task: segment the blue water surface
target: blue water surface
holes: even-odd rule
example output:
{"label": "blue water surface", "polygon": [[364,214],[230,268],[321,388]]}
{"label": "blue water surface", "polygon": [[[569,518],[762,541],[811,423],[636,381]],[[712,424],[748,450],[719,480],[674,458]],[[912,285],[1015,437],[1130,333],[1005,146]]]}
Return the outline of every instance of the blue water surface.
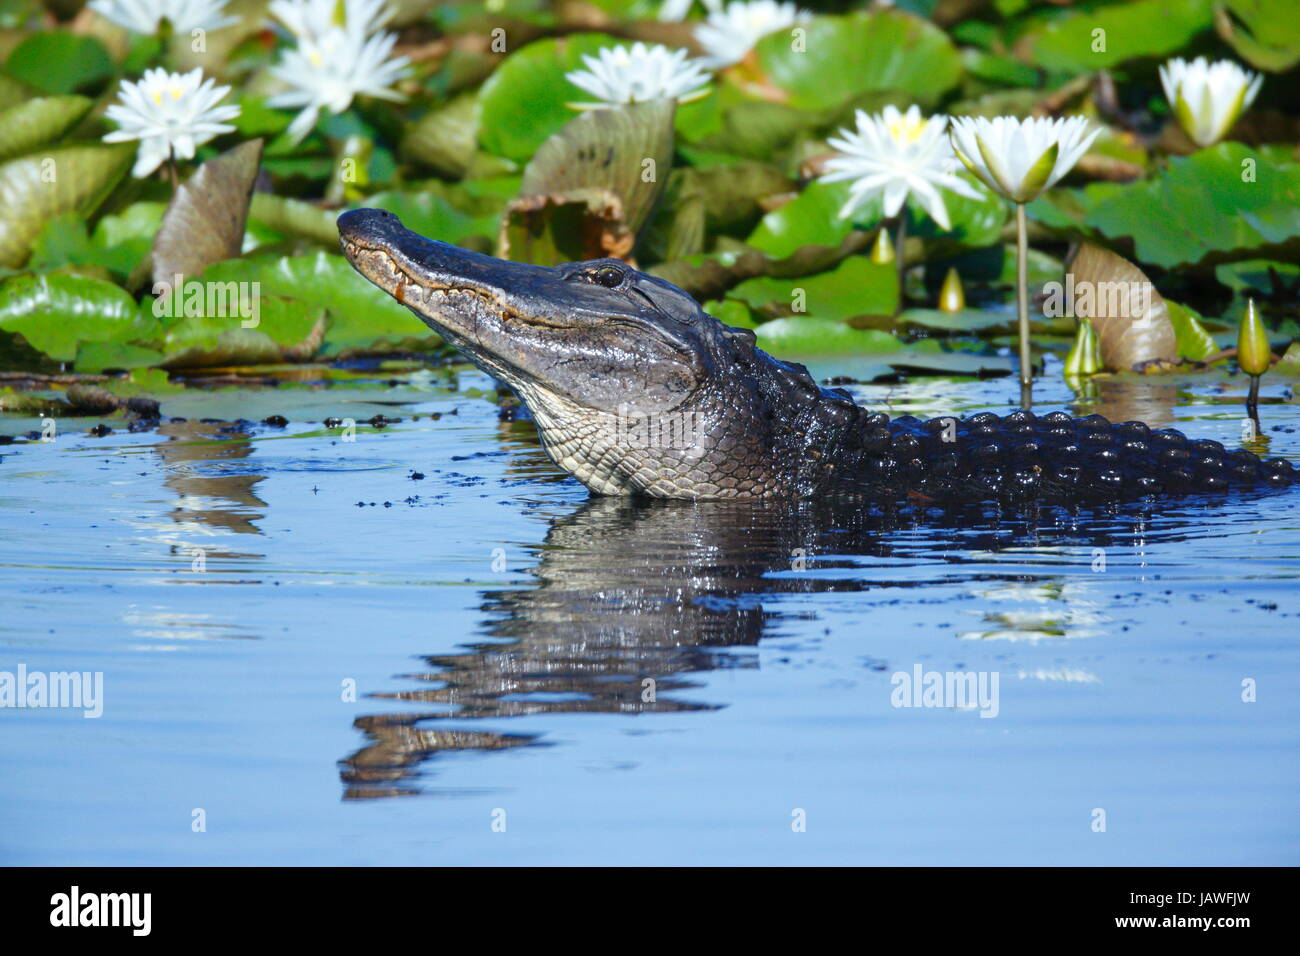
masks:
{"label": "blue water surface", "polygon": [[[266,390],[189,391],[163,400],[164,414],[188,419],[146,432],[88,436],[85,421],[62,421],[57,441],[0,446],[0,670],[103,672],[103,715],[89,720],[78,709],[0,709],[0,862],[12,864],[1295,864],[1300,861],[1300,492],[1022,516],[861,515],[829,524],[811,509],[594,499],[546,460],[527,423],[501,423],[482,374],[462,370],[434,380],[320,389],[285,428],[234,424]],[[1040,387],[1041,406],[1146,420],[1238,447],[1243,429],[1239,388],[1165,380],[1106,384],[1086,407],[1059,383]],[[899,415],[1008,410],[1014,385],[1003,380],[857,387],[861,401]],[[896,707],[896,673],[997,677],[997,707]],[[1278,384],[1260,411],[1269,453],[1300,458],[1300,410]],[[352,442],[324,414],[361,421]],[[0,430],[13,435],[38,424],[9,416]],[[375,413],[403,419],[379,429],[363,423]]]}

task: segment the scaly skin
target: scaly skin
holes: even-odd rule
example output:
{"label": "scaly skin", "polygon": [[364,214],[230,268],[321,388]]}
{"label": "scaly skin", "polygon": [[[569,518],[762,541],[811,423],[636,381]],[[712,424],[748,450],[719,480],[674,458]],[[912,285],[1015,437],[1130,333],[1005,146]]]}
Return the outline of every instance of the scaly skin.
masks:
{"label": "scaly skin", "polygon": [[548,268],[507,262],[418,236],[385,211],[365,209],[344,213],[338,220],[342,250],[357,270],[408,308],[483,369],[509,384],[533,413],[543,445],[554,461],[597,493],[704,499],[761,499],[851,495],[877,501],[1078,503],[1294,484],[1298,472],[1285,460],[1263,461],[1248,451],[1229,451],[1215,441],[1192,441],[1172,429],[1154,431],[1139,422],[1112,424],[1099,416],[1076,419],[1061,412],[1039,417],[1027,412],[925,421],[869,413],[841,389],[820,389],[803,366],[776,360],[756,347],[752,331],[724,327],[677,287],[609,258]]}

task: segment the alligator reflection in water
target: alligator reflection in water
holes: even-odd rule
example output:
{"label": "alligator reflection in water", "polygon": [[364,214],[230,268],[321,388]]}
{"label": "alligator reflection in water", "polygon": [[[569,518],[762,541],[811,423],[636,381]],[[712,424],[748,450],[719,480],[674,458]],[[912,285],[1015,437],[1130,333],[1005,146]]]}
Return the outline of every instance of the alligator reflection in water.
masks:
{"label": "alligator reflection in water", "polygon": [[256,493],[255,487],[265,476],[248,473],[213,473],[204,466],[248,458],[254,450],[248,434],[231,425],[190,421],[162,423],[157,435],[168,440],[153,446],[166,468],[165,484],[178,495],[172,519],[180,525],[197,524],[240,534],[261,534],[254,521],[263,517],[267,505]]}
{"label": "alligator reflection in water", "polygon": [[[414,779],[419,764],[442,751],[499,749],[542,743],[538,735],[438,728],[439,722],[587,712],[640,713],[715,709],[719,704],[694,699],[689,675],[724,668],[757,667],[757,657],[724,650],[755,646],[778,613],[763,606],[762,595],[927,586],[937,581],[1052,583],[1061,579],[1052,573],[990,575],[986,562],[968,570],[953,566],[1010,547],[1063,546],[1087,563],[1090,548],[1133,543],[1134,530],[1146,527],[1141,506],[1109,510],[1088,520],[1056,512],[1035,518],[1004,519],[992,507],[964,513],[898,515],[733,503],[593,498],[551,525],[530,587],[484,592],[489,640],[468,645],[461,652],[425,658],[432,671],[413,677],[436,687],[373,696],[440,707],[437,712],[375,714],[355,721],[370,743],[340,763],[348,799],[419,792]],[[843,574],[797,574],[803,555],[819,569],[854,569]],[[891,558],[889,571],[864,567],[864,559]],[[897,560],[934,569],[899,575]]]}

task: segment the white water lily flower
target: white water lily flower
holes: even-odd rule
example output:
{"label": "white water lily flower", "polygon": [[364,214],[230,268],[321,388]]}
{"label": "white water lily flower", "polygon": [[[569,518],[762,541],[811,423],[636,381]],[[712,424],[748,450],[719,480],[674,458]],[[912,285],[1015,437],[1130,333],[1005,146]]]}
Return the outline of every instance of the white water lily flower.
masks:
{"label": "white water lily flower", "polygon": [[1232,61],[1218,61],[1211,63],[1204,57],[1198,57],[1190,63],[1178,57],[1161,66],[1159,72],[1166,96],[1181,126],[1197,145],[1203,148],[1214,145],[1226,135],[1243,112],[1253,103],[1263,82],[1262,75],[1245,70]]}
{"label": "white water lily flower", "polygon": [[599,99],[598,103],[571,104],[580,108],[598,108],[667,99],[688,102],[706,95],[709,78],[696,61],[688,60],[685,48],[672,51],[661,45],[649,46],[639,41],[630,47],[602,47],[595,57],[586,55],[582,57],[587,69],[567,73],[565,79]]}
{"label": "white water lily flower", "polygon": [[856,132],[841,128],[839,138],[831,138],[828,143],[842,154],[826,162],[827,174],[820,178],[825,182],[854,180],[849,197],[839,215],[844,219],[875,195],[883,194],[883,214],[891,218],[897,215],[909,195],[913,196],[943,230],[951,229],[951,224],[943,198],[936,187],[942,187],[969,198],[982,199],[981,194],[954,172],[960,168],[945,134],[949,119],[935,115],[926,121],[915,104],[904,114],[891,104],[874,117],[861,110],[856,111]]}
{"label": "white water lily flower", "polygon": [[704,24],[696,28],[694,37],[706,53],[701,62],[712,68],[722,68],[741,61],[764,36],[811,20],[812,14],[799,8],[792,2],[781,3],[776,0],[734,0],[723,8],[712,11]]}
{"label": "white water lily flower", "polygon": [[217,106],[230,90],[229,86],[215,86],[215,79],[203,78],[201,69],[197,68],[186,74],[169,73],[160,67],[147,71],[139,82],[122,81],[119,92],[120,103],[110,105],[106,111],[107,117],[117,122],[121,128],[104,136],[106,142],[141,141],[132,174],[139,179],[148,176],[171,156],[181,159],[193,159],[197,146],[236,128],[224,122],[239,116],[240,108],[236,105]]}
{"label": "white water lily flower", "polygon": [[103,17],[133,32],[144,35],[156,35],[163,19],[169,20],[174,32],[187,34],[194,29],[214,30],[237,22],[237,18],[222,16],[227,0],[91,0],[88,6]]}
{"label": "white water lily flower", "polygon": [[298,48],[284,52],[281,61],[270,69],[272,73],[291,88],[267,99],[268,105],[279,108],[300,108],[300,112],[287,129],[292,140],[299,141],[314,127],[322,107],[336,114],[345,111],[357,95],[367,95],[392,101],[401,101],[405,96],[390,87],[405,74],[409,60],[405,56],[391,57],[397,36],[389,32],[367,37],[353,29],[332,26],[317,38],[300,37]]}
{"label": "white water lily flower", "polygon": [[1058,119],[999,117],[991,120],[983,117],[958,117],[953,120],[950,135],[956,156],[984,183],[1006,198],[1021,204],[1027,203],[1063,177],[1085,153],[1100,132],[1100,128],[1088,132],[1089,121],[1082,116]]}

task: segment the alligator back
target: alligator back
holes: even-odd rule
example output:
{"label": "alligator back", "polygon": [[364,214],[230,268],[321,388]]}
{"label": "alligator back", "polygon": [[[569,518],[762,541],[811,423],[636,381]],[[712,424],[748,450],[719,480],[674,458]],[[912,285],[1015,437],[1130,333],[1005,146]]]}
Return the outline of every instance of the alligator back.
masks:
{"label": "alligator back", "polygon": [[1173,429],[1153,429],[1140,422],[1112,423],[1098,414],[1078,419],[1058,411],[1041,417],[1023,410],[1000,416],[987,412],[962,420],[949,417],[924,421],[907,415],[893,420],[882,414],[866,416],[861,433],[868,484],[909,497],[945,502],[988,500],[1063,503],[1136,499],[1151,496],[1225,492],[1238,488],[1287,487],[1300,480],[1300,474],[1287,459],[1263,459],[1248,450],[1230,450],[1213,440],[1194,440]]}

